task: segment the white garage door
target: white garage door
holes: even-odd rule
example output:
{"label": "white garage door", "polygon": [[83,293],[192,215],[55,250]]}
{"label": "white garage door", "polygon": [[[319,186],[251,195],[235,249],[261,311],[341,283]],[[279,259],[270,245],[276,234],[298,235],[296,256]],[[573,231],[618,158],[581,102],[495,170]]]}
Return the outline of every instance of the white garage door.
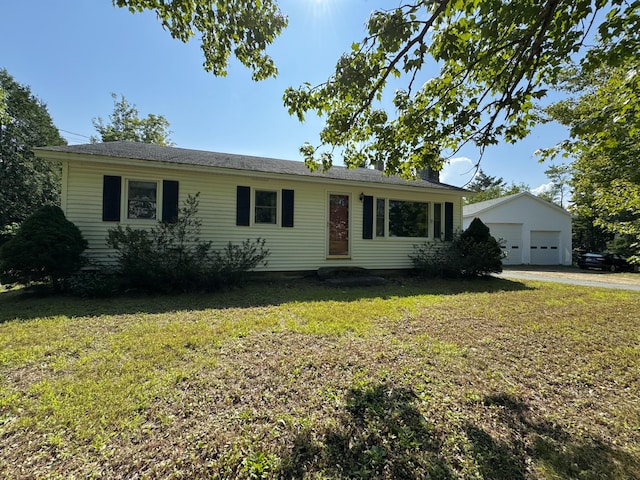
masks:
{"label": "white garage door", "polygon": [[546,231],[531,231],[531,265],[557,265],[561,263],[560,258],[560,251],[559,246],[560,232]]}
{"label": "white garage door", "polygon": [[502,224],[496,223],[494,224],[487,224],[493,237],[500,241],[503,246],[503,251],[506,251],[507,255],[502,261],[506,265],[518,265],[522,264],[522,224]]}

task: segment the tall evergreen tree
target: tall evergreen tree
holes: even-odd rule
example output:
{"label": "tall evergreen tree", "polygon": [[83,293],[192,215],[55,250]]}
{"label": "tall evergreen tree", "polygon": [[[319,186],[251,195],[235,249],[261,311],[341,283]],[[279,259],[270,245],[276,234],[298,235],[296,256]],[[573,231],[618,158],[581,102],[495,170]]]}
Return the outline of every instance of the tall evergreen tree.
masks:
{"label": "tall evergreen tree", "polygon": [[493,187],[497,187],[502,188],[505,186],[505,182],[503,178],[494,176],[486,175],[480,168],[477,173],[474,177],[472,181],[468,184],[466,188],[471,191],[477,192],[481,192]]}

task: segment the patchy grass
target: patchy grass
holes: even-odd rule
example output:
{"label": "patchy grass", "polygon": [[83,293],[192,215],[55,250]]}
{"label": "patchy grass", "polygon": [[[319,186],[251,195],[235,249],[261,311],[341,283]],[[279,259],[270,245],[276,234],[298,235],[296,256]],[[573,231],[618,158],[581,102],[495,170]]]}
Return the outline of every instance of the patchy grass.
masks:
{"label": "patchy grass", "polygon": [[502,280],[467,282],[421,282],[409,280],[380,287],[329,289],[311,281],[254,285],[221,294],[91,300],[21,295],[19,291],[0,292],[0,478],[268,478],[601,479],[640,478],[640,293]]}

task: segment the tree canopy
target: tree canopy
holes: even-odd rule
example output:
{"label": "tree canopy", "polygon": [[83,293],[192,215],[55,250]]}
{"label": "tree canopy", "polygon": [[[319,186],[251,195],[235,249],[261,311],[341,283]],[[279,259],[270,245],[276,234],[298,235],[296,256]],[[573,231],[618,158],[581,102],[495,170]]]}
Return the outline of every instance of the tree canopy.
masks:
{"label": "tree canopy", "polygon": [[484,201],[502,197],[510,195],[514,195],[523,192],[530,191],[530,186],[524,183],[517,184],[513,182],[510,184],[506,184],[506,182],[500,182],[486,187],[486,188],[479,190],[474,190],[477,192],[474,196],[466,197],[464,202],[467,204],[478,203]]}
{"label": "tree canopy", "polygon": [[481,192],[493,187],[504,187],[505,183],[504,179],[501,177],[491,176],[484,173],[482,169],[478,169],[478,171],[475,175],[472,181],[468,184],[466,188],[471,191],[476,192]]}
{"label": "tree canopy", "polygon": [[5,229],[12,224],[22,222],[38,208],[44,205],[57,204],[59,200],[60,168],[35,156],[31,149],[38,146],[67,144],[61,136],[48,112],[45,104],[32,94],[29,87],[18,83],[6,70],[0,70],[0,240]]}
{"label": "tree canopy", "polygon": [[[285,90],[284,102],[289,112],[303,121],[310,112],[324,117],[325,125],[320,134],[321,146],[306,144],[300,149],[310,167],[331,166],[336,148],[350,166],[385,162],[387,171],[412,175],[427,165],[439,171],[444,160],[469,142],[482,149],[501,140],[514,142],[524,137],[538,120],[534,106],[555,82],[569,60],[576,55],[582,56],[584,67],[592,70],[603,64],[616,65],[636,56],[639,50],[640,10],[638,3],[621,0],[525,0],[517,2],[506,0],[412,0],[392,9],[372,11],[367,23],[367,35],[338,60],[333,74],[321,85],[306,84]],[[276,75],[277,69],[265,50],[288,23],[276,0],[220,0],[214,3],[204,0],[169,2],[161,0],[113,0],[114,4],[134,12],[152,9],[173,37],[186,42],[197,33],[201,35],[205,69],[224,76],[231,53],[251,70],[256,80]]]}
{"label": "tree canopy", "polygon": [[[526,0],[515,2],[507,0],[410,0],[395,8],[373,11],[367,22],[367,35],[339,58],[335,70],[324,83],[286,89],[284,103],[289,112],[303,121],[308,114],[316,114],[324,119],[325,125],[320,134],[321,145],[304,144],[300,150],[310,168],[331,166],[337,151],[349,166],[385,163],[386,172],[413,175],[427,165],[438,171],[446,159],[470,142],[481,150],[500,141],[515,142],[524,137],[538,120],[536,105],[557,80],[572,57],[580,56],[585,71],[593,71],[603,65],[620,65],[637,56],[640,49],[640,8],[637,1],[613,0]],[[161,0],[113,0],[114,4],[134,11],[153,10],[173,37],[186,41],[198,32],[201,36],[206,69],[223,76],[231,53],[252,70],[254,80],[276,75],[276,66],[264,51],[288,23],[276,0],[221,0],[214,3],[204,0],[169,2]]]}
{"label": "tree canopy", "polygon": [[[553,105],[546,110],[550,118],[569,127],[572,138],[555,147],[542,152],[543,158],[559,155],[571,156],[575,159],[572,166],[572,181],[574,209],[576,213],[610,232],[634,238],[636,243],[640,243],[640,104],[640,60],[636,59],[614,67],[606,67],[590,73],[583,70],[580,75],[571,75],[564,84],[565,90],[570,94],[569,98]],[[636,251],[640,261],[640,245],[636,245]]]}
{"label": "tree canopy", "polygon": [[111,93],[114,100],[114,111],[109,117],[110,123],[105,123],[101,117],[96,118],[92,122],[101,138],[91,136],[91,142],[128,141],[154,144],[167,146],[174,145],[170,138],[169,123],[167,119],[161,115],[150,114],[144,118],[140,118],[136,106],[129,103],[122,94],[119,101],[116,93]]}
{"label": "tree canopy", "polygon": [[114,5],[128,9],[132,13],[148,10],[155,11],[164,28],[168,30],[173,37],[187,43],[196,33],[200,36],[205,70],[220,76],[226,75],[229,58],[232,54],[244,65],[252,70],[254,81],[276,76],[277,69],[273,60],[265,53],[266,49],[280,34],[287,24],[287,17],[280,11],[276,0],[217,0],[213,2],[206,0],[174,1],[158,0],[113,0]]}
{"label": "tree canopy", "polygon": [[[392,10],[372,12],[367,25],[368,35],[340,58],[334,73],[325,83],[315,86],[309,84],[287,90],[284,99],[289,111],[302,119],[311,112],[326,118],[320,146],[305,145],[301,151],[309,164],[331,165],[335,148],[344,149],[346,164],[384,161],[388,171],[411,175],[425,163],[439,169],[443,158],[454,154],[469,141],[481,149],[500,141],[515,142],[524,137],[538,120],[535,107],[563,72],[568,60],[575,55],[584,55],[583,66],[587,71],[604,64],[619,64],[639,53],[640,17],[637,1],[629,5],[623,1],[559,0],[513,2],[504,0],[444,1],[412,1]],[[586,44],[594,33],[599,36],[592,48]],[[390,100],[393,109],[384,106]]]}
{"label": "tree canopy", "polygon": [[551,180],[551,189],[548,193],[549,201],[556,203],[563,209],[565,206],[565,192],[569,186],[569,183],[571,179],[571,167],[567,164],[561,164],[559,165],[550,165],[545,171],[546,176]]}

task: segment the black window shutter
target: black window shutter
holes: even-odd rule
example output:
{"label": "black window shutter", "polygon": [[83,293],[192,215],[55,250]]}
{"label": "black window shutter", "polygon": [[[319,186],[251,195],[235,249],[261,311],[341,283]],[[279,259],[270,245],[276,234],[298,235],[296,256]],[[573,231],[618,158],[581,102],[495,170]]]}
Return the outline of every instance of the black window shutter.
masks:
{"label": "black window shutter", "polygon": [[292,190],[282,189],[282,215],[281,217],[282,227],[294,227],[294,191]]}
{"label": "black window shutter", "polygon": [[105,175],[103,178],[103,204],[102,221],[120,221],[121,199],[121,176],[113,176]]}
{"label": "black window shutter", "polygon": [[237,198],[236,221],[236,225],[241,226],[250,226],[250,187],[242,186],[237,186]]}
{"label": "black window shutter", "polygon": [[444,221],[444,228],[445,240],[449,241],[453,240],[453,202],[445,202]]}
{"label": "black window shutter", "polygon": [[363,228],[362,239],[373,239],[373,227],[374,207],[373,196],[364,196],[363,201]]}
{"label": "black window shutter", "polygon": [[162,221],[169,223],[176,223],[178,218],[179,181],[163,180],[162,216]]}

